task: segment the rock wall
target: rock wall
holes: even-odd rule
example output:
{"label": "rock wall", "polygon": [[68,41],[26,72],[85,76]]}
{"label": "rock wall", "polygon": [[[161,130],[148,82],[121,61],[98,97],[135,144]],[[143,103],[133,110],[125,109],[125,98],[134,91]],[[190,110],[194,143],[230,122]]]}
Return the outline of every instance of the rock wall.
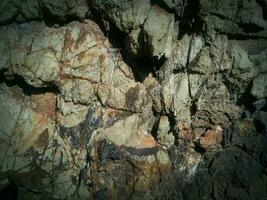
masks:
{"label": "rock wall", "polygon": [[98,200],[117,199],[136,199],[231,200],[266,200],[267,196],[267,16],[267,0],[196,0],[108,0],[60,0],[56,1],[44,0],[1,0],[0,6],[0,199],[94,199]]}

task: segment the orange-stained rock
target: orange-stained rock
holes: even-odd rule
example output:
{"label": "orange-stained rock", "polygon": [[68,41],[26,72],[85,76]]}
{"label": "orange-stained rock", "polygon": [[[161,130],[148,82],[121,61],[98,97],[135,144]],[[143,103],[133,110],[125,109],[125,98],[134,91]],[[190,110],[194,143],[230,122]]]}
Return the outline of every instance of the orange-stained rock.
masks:
{"label": "orange-stained rock", "polygon": [[158,145],[156,141],[152,136],[151,134],[145,134],[147,135],[143,135],[140,146],[143,148],[152,147],[154,147]]}
{"label": "orange-stained rock", "polygon": [[199,138],[199,142],[201,147],[205,149],[209,149],[207,148],[214,146],[212,145],[220,144],[222,142],[223,136],[222,130],[219,128],[215,130],[209,130],[205,132],[203,136]]}
{"label": "orange-stained rock", "polygon": [[25,110],[24,112],[29,112],[24,114],[28,115],[28,118],[23,118],[27,116],[25,116],[19,119],[19,122],[17,128],[16,126],[15,134],[17,134],[19,139],[19,142],[17,147],[18,153],[23,153],[34,144],[34,143],[39,137],[48,127],[48,125],[49,119],[47,115],[38,113],[37,112],[33,112],[29,110]]}
{"label": "orange-stained rock", "polygon": [[56,95],[53,93],[45,93],[43,94],[33,95],[31,96],[32,102],[35,106],[33,107],[34,111],[35,111],[41,114],[46,115],[49,117],[54,117],[56,110]]}

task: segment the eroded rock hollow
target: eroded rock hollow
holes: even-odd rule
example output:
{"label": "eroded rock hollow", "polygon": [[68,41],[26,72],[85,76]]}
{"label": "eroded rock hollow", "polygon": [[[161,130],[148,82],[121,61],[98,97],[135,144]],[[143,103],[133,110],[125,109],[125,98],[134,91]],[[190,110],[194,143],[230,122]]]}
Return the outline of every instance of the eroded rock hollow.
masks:
{"label": "eroded rock hollow", "polygon": [[135,200],[142,199],[159,200],[267,200],[267,9],[267,0],[261,0],[59,0],[0,0],[0,199],[44,199]]}

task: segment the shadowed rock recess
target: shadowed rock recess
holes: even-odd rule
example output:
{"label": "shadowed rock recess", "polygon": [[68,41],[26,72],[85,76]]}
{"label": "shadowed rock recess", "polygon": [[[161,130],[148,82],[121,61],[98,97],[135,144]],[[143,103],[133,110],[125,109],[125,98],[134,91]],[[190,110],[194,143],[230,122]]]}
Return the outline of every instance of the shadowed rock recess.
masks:
{"label": "shadowed rock recess", "polygon": [[267,0],[262,0],[0,0],[0,200],[48,200],[143,200],[267,200]]}

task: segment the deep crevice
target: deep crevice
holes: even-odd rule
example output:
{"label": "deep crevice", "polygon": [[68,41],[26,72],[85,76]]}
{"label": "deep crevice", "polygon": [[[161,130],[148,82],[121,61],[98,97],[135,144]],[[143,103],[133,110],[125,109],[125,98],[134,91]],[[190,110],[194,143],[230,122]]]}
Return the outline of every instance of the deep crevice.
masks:
{"label": "deep crevice", "polygon": [[152,6],[155,5],[157,5],[169,13],[175,14],[174,15],[174,16],[177,22],[179,20],[180,16],[177,16],[176,11],[168,6],[163,0],[152,0],[150,1]]}
{"label": "deep crevice", "polygon": [[153,111],[153,114],[155,117],[156,118],[153,126],[151,132],[152,137],[157,141],[157,133],[159,125],[160,118],[160,114],[158,113],[154,113]]}
{"label": "deep crevice", "polygon": [[258,133],[264,133],[265,132],[267,127],[265,127],[264,123],[263,123],[259,120],[254,119],[256,120],[253,121],[256,129]]}
{"label": "deep crevice", "polygon": [[205,148],[201,147],[199,143],[197,142],[193,143],[196,145],[194,145],[194,149],[197,153],[204,154],[206,152]]}
{"label": "deep crevice", "polygon": [[196,104],[197,100],[193,100],[195,101],[192,101],[192,104],[190,108],[190,113],[191,117],[196,115],[198,109],[197,108],[197,102]]}
{"label": "deep crevice", "polygon": [[239,24],[239,25],[243,30],[245,33],[256,33],[261,31],[265,29],[264,28],[259,26],[255,24]]}
{"label": "deep crevice", "polygon": [[249,111],[251,113],[255,112],[256,110],[256,109],[253,105],[253,101],[254,103],[257,99],[253,96],[250,93],[250,91],[252,87],[253,82],[251,81],[248,85],[245,91],[242,95],[237,101],[237,105],[240,106],[242,106],[243,105],[245,109]]}
{"label": "deep crevice", "polygon": [[[100,15],[102,14],[98,12],[93,6],[93,2],[92,2],[88,4],[91,10],[90,10],[91,12],[89,16],[89,19],[95,22],[100,28],[104,34],[108,39],[113,48],[118,48],[121,52],[123,48],[124,50],[124,41],[127,34],[122,31],[118,28],[116,27],[114,23],[110,22],[110,20],[105,19],[106,18]],[[104,21],[105,20],[108,24],[108,28],[107,26]]]}
{"label": "deep crevice", "polygon": [[200,32],[202,29],[204,23],[200,17],[199,15],[200,9],[200,4],[199,0],[195,1],[196,0],[188,0],[187,4],[184,10],[183,16],[180,21],[179,26],[179,32],[178,39],[181,39],[185,34],[200,33]]}
{"label": "deep crevice", "polygon": [[19,199],[18,193],[18,189],[15,185],[11,184],[9,185],[8,185],[0,190],[0,199],[3,200],[15,200]]}
{"label": "deep crevice", "polygon": [[9,80],[4,76],[4,71],[0,72],[0,83],[4,83],[8,86],[11,87],[16,85],[21,88],[24,94],[28,96],[41,94],[46,93],[51,93],[58,94],[59,92],[58,88],[54,84],[50,83],[45,87],[39,88],[29,85],[23,78],[17,75],[14,75],[14,78]]}
{"label": "deep crevice", "polygon": [[247,34],[243,33],[245,34],[239,33],[230,33],[221,31],[216,29],[216,32],[219,32],[221,34],[227,35],[228,39],[231,40],[251,40],[256,39],[254,40],[263,39],[267,39],[267,36],[252,35],[248,33]]}
{"label": "deep crevice", "polygon": [[172,132],[174,136],[175,140],[174,145],[176,146],[180,145],[179,144],[178,140],[179,142],[178,134],[176,128],[176,121],[174,112],[169,112],[167,116],[168,116],[170,127],[170,132]]}
{"label": "deep crevice", "polygon": [[72,15],[67,15],[62,18],[61,18],[57,16],[53,16],[46,7],[41,5],[41,10],[43,17],[44,18],[40,20],[43,20],[48,27],[61,27],[73,21],[82,21],[84,20],[79,18],[79,17]]}
{"label": "deep crevice", "polygon": [[143,82],[148,75],[151,74],[155,77],[157,77],[157,72],[166,60],[166,59],[164,56],[159,59],[160,60],[155,59],[151,59],[151,58],[145,55],[145,56],[133,58],[131,57],[126,58],[124,61],[132,68],[136,81]]}
{"label": "deep crevice", "polygon": [[262,10],[263,17],[266,21],[267,19],[267,1],[263,0],[256,0],[257,3],[261,6]]}
{"label": "deep crevice", "polygon": [[151,57],[147,55],[144,53],[140,56],[133,55],[127,51],[127,48],[125,43],[127,35],[127,34],[122,31],[118,28],[113,23],[109,21],[109,30],[106,30],[106,27],[103,21],[101,16],[96,9],[92,8],[92,12],[91,19],[92,20],[98,24],[104,34],[109,40],[110,43],[113,48],[118,49],[121,55],[123,60],[132,70],[134,77],[135,81],[142,82],[143,82],[148,75],[151,74],[155,77],[157,76],[156,73],[166,60],[165,56],[163,56],[159,59],[155,57]]}
{"label": "deep crevice", "polygon": [[265,106],[260,109],[262,111],[267,112],[267,98],[265,98],[266,101]]}

